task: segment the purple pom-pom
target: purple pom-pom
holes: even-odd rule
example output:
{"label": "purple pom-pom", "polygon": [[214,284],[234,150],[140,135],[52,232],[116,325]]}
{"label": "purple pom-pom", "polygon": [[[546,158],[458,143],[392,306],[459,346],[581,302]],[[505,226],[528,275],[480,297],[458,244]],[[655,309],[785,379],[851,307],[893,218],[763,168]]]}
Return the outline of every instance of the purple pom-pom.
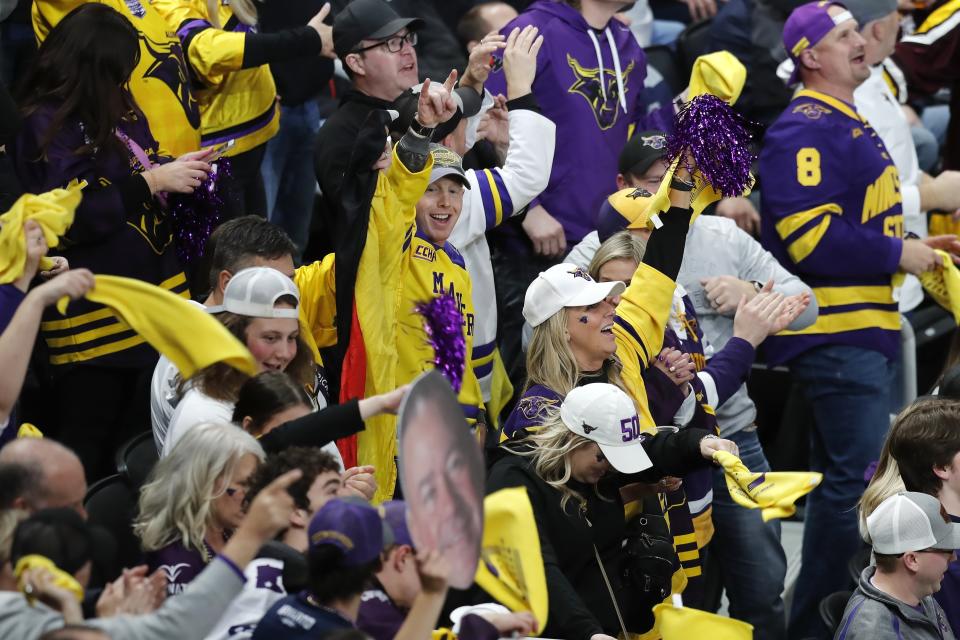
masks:
{"label": "purple pom-pom", "polygon": [[466,346],[463,330],[463,317],[455,298],[451,295],[447,294],[416,305],[416,310],[424,319],[424,326],[428,342],[435,352],[434,364],[446,378],[455,392],[460,393],[466,361]]}
{"label": "purple pom-pom", "polygon": [[723,100],[709,93],[694,98],[680,109],[676,117],[674,134],[668,139],[668,157],[673,161],[690,151],[697,170],[709,184],[724,197],[739,197],[752,186],[751,167],[756,156],[751,147],[755,125],[739,114]]}
{"label": "purple pom-pom", "polygon": [[169,198],[169,210],[176,248],[181,261],[186,264],[191,264],[203,256],[207,239],[219,223],[224,201],[224,193],[223,178],[230,175],[230,160],[220,159],[212,165],[212,170],[208,177],[198,186],[192,194],[171,194]]}

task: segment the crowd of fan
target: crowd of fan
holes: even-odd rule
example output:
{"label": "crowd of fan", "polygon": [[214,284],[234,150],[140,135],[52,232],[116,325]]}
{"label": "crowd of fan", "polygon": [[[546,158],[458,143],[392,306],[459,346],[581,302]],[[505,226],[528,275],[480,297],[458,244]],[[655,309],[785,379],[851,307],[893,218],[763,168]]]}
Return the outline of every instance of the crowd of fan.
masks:
{"label": "crowd of fan", "polygon": [[[15,210],[18,198],[80,183],[83,197],[59,245],[37,219],[0,218],[0,423],[0,638],[491,638],[532,635],[579,640],[656,637],[652,607],[673,592],[689,607],[717,612],[725,592],[729,616],[752,624],[755,638],[953,638],[960,629],[960,448],[960,388],[948,357],[937,391],[917,400],[902,397],[901,324],[930,301],[922,287],[960,261],[960,118],[949,118],[959,103],[960,2],[741,0],[334,1],[230,0],[1,0],[0,211]],[[411,382],[434,366],[436,355],[416,309],[439,296],[456,301],[467,354],[457,401],[485,460],[485,492],[525,486],[536,518],[550,600],[544,629],[531,612],[508,611],[480,588],[450,589],[469,524],[464,507],[399,492],[397,455],[428,467],[442,446],[434,436],[398,452],[396,416]],[[715,456],[732,452],[754,473],[770,472],[747,383],[762,344],[766,365],[786,365],[812,411],[809,469],[824,476],[805,504],[801,567],[790,591],[779,523],[735,502]],[[707,203],[696,166],[668,170],[675,113],[688,96],[672,82],[691,73],[689,50],[732,52],[720,61],[747,70],[735,109],[757,124],[753,191]],[[130,277],[186,299],[212,315],[249,350],[261,373],[251,376],[221,361],[190,376],[104,307],[85,298],[100,274]],[[669,572],[636,577],[626,550],[666,514]],[[458,542],[417,550],[413,509],[423,509]],[[656,218],[649,206],[658,192],[669,194],[669,208]],[[122,486],[130,505],[102,497]],[[36,424],[45,437],[25,437],[25,422]],[[169,339],[190,346],[188,329]],[[831,597],[847,607],[829,617]]]}

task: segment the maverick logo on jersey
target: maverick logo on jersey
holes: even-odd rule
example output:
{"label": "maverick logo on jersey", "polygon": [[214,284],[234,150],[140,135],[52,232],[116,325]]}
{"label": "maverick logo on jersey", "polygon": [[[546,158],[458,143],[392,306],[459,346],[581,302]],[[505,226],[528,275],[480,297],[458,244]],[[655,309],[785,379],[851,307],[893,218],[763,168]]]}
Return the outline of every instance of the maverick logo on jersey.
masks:
{"label": "maverick logo on jersey", "polygon": [[433,274],[433,294],[436,296],[441,296],[445,294],[453,297],[456,301],[458,309],[463,319],[463,324],[466,328],[466,332],[467,336],[472,336],[474,332],[475,317],[473,313],[466,313],[466,305],[463,300],[463,294],[456,291],[453,281],[446,287],[444,280],[444,273],[435,271]]}
{"label": "maverick logo on jersey", "polygon": [[626,195],[627,198],[632,199],[642,198],[640,197],[647,198],[652,197],[652,193],[641,187],[636,187],[633,191]]}
{"label": "maverick logo on jersey", "polygon": [[831,110],[819,104],[813,103],[802,103],[794,108],[793,113],[800,113],[812,120],[819,120],[823,115],[832,113]]}
{"label": "maverick logo on jersey", "polygon": [[152,59],[143,75],[144,78],[153,78],[165,84],[179,101],[190,125],[195,128],[200,128],[200,116],[198,104],[189,90],[186,67],[181,46],[178,42],[174,41],[159,43],[147,38],[141,31],[140,39],[144,49],[148,52]]}
{"label": "maverick logo on jersey", "polygon": [[[619,114],[619,106],[620,94],[615,70],[604,68],[602,79],[599,68],[586,68],[568,53],[567,60],[576,80],[567,92],[581,95],[589,104],[594,114],[599,127],[603,130],[609,129],[615,125]],[[628,91],[627,86],[628,78],[634,67],[635,62],[631,61],[621,74],[621,82],[624,92]]]}
{"label": "maverick logo on jersey", "polygon": [[656,150],[660,150],[666,147],[666,137],[662,135],[654,135],[650,136],[641,136],[642,145],[644,146],[652,148]]}

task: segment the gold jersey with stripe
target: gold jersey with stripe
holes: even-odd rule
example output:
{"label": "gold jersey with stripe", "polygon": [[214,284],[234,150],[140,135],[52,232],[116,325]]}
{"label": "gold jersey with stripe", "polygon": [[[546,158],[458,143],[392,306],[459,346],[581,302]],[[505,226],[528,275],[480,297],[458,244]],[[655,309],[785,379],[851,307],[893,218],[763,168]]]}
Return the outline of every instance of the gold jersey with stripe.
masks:
{"label": "gold jersey with stripe", "polygon": [[[129,84],[132,95],[147,118],[153,133],[159,143],[161,155],[178,156],[200,148],[200,107],[191,92],[187,65],[175,29],[170,28],[153,3],[147,0],[96,0],[121,12],[139,32],[141,54],[139,63],[133,72]],[[38,42],[42,43],[51,29],[65,16],[89,0],[35,0],[32,9],[32,23]]]}
{"label": "gold jersey with stripe", "polygon": [[234,156],[266,143],[278,131],[280,114],[275,84],[268,65],[242,69],[246,34],[253,29],[240,22],[233,13],[228,2],[221,0],[216,17],[210,16],[205,0],[153,0],[153,4],[179,38],[185,53],[201,118],[201,145],[205,147],[218,145],[234,140],[235,144],[223,155]]}
{"label": "gold jersey with stripe", "polygon": [[481,390],[469,356],[472,352],[475,324],[471,279],[461,255],[449,242],[436,246],[413,224],[404,242],[406,266],[396,342],[399,359],[397,374],[398,385],[408,383],[422,373],[434,368],[434,351],[427,341],[423,318],[416,310],[416,305],[444,295],[454,296],[463,318],[462,325],[466,346],[467,360],[458,399],[465,416],[470,424],[475,423],[484,405]]}

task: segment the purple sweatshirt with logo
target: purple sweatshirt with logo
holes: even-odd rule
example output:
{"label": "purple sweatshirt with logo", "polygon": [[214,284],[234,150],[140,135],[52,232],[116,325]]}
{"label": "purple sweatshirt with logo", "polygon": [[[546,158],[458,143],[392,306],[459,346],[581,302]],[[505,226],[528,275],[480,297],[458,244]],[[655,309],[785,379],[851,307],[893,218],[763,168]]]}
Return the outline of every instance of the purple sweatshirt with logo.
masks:
{"label": "purple sweatshirt with logo", "polygon": [[[643,51],[628,27],[613,18],[603,30],[592,29],[577,10],[558,1],[538,0],[500,32],[507,36],[514,27],[536,26],[545,39],[537,58],[537,71],[533,91],[544,115],[557,125],[557,143],[549,184],[533,205],[540,204],[563,225],[568,245],[575,244],[594,228],[594,218],[604,198],[616,190],[617,160],[634,123],[643,118],[642,91],[646,74],[646,61]],[[493,94],[507,94],[505,76],[498,61],[485,86]],[[504,225],[502,233],[519,233],[513,225]]]}

